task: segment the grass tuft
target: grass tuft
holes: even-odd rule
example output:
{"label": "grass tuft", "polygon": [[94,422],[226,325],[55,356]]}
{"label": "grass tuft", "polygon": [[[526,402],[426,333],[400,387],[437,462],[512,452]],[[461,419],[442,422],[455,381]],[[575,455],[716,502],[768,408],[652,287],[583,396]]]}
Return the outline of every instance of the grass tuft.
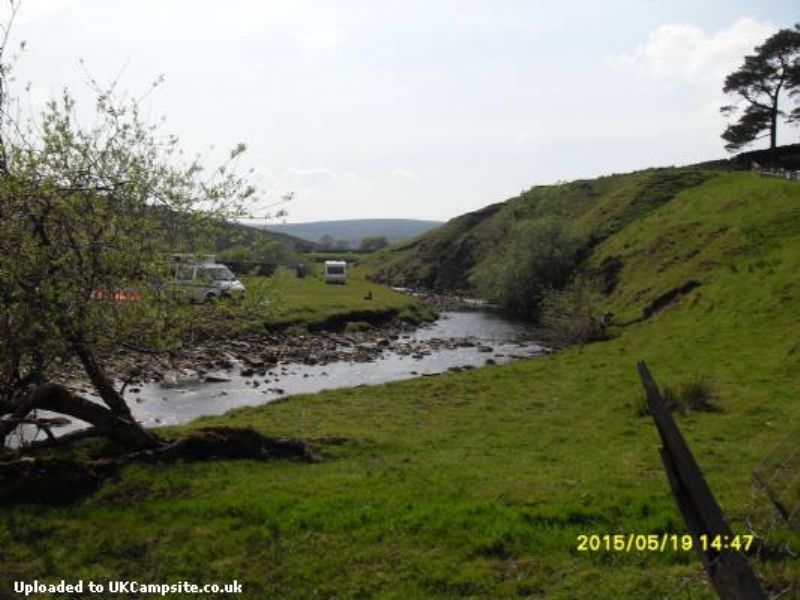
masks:
{"label": "grass tuft", "polygon": [[[663,399],[671,412],[676,412],[686,415],[692,412],[718,413],[724,411],[718,403],[717,394],[712,383],[704,377],[696,377],[680,383],[676,386],[664,385],[661,391]],[[635,404],[637,416],[649,416],[650,412],[647,404],[646,395],[643,393],[638,396]]]}

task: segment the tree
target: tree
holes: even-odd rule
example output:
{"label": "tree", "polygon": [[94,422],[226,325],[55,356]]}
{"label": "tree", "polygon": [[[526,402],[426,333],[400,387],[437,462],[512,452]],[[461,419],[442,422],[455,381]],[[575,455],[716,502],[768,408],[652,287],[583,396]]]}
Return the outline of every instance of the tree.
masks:
{"label": "tree", "polygon": [[[0,164],[0,443],[21,424],[33,421],[36,409],[50,410],[84,421],[96,431],[132,448],[158,447],[160,440],[135,421],[121,391],[105,369],[101,352],[142,329],[143,323],[130,322],[125,306],[104,299],[123,287],[155,281],[164,276],[167,251],[201,249],[204,228],[241,213],[255,190],[231,170],[232,164],[245,148],[240,144],[231,153],[229,162],[204,177],[198,158],[182,161],[176,137],[164,135],[141,120],[136,101],[117,98],[110,90],[97,88],[96,123],[87,129],[80,126],[75,115],[75,103],[66,91],[59,100],[50,102],[37,123],[13,122],[8,113],[9,66],[2,60],[8,37],[0,48],[0,146],[2,157]],[[75,360],[91,383],[100,403],[78,395],[52,378],[58,375],[54,365]],[[170,306],[168,299],[154,291],[145,292],[145,302]]]}
{"label": "tree", "polygon": [[331,235],[327,234],[322,236],[321,236],[318,242],[321,248],[328,250],[333,248],[335,243],[335,239]]}
{"label": "tree", "polygon": [[383,236],[372,236],[368,237],[364,237],[361,241],[360,249],[365,252],[373,252],[384,248],[389,245],[387,238]]}
{"label": "tree", "polygon": [[793,29],[783,29],[771,36],[761,45],[755,48],[755,54],[746,56],[741,67],[726,77],[723,90],[727,94],[738,96],[737,103],[721,107],[721,111],[724,115],[735,117],[736,121],[728,125],[721,137],[726,141],[726,148],[730,151],[735,151],[767,134],[770,141],[770,150],[777,146],[777,128],[782,119],[787,122],[800,120],[800,107],[788,114],[781,109],[781,100],[784,94],[795,95],[800,88],[800,23]]}
{"label": "tree", "polygon": [[544,217],[537,219],[526,220],[515,223],[505,240],[494,248],[483,262],[476,268],[471,277],[481,296],[501,305],[503,309],[522,318],[536,320],[540,317],[541,300],[549,289],[561,289],[566,286],[577,264],[580,250],[583,244],[581,239],[567,230],[560,217]]}

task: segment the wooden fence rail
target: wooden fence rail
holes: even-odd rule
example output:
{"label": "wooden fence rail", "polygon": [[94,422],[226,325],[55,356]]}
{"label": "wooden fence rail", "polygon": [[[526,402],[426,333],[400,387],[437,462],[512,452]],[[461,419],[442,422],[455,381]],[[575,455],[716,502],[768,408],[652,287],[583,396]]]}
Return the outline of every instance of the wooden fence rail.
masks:
{"label": "wooden fence rail", "polygon": [[743,554],[733,549],[716,550],[708,544],[700,543],[703,535],[705,540],[718,539],[725,544],[733,540],[733,535],[714,496],[692,454],[671,413],[644,361],[639,361],[637,366],[641,380],[646,392],[648,406],[662,440],[661,457],[673,495],[683,517],[688,531],[694,539],[694,546],[719,597],[725,600],[759,600],[767,597]]}

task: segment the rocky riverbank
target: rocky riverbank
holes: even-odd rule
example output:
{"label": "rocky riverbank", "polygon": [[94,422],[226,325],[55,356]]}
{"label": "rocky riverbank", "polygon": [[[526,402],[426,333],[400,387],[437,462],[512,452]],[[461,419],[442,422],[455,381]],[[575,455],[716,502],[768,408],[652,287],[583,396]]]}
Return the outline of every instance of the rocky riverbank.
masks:
{"label": "rocky riverbank", "polygon": [[[321,332],[305,335],[271,334],[248,334],[235,339],[209,341],[162,353],[144,352],[121,347],[106,359],[110,374],[116,379],[126,383],[126,391],[135,391],[137,386],[147,383],[159,382],[166,388],[190,383],[227,381],[231,376],[264,377],[268,371],[286,371],[293,365],[324,365],[336,362],[371,362],[388,352],[421,360],[435,352],[457,348],[474,348],[487,355],[487,363],[491,364],[494,348],[478,338],[471,336],[417,339],[411,335],[416,328],[402,324],[395,324],[390,327],[349,333]],[[73,366],[67,378],[79,382],[83,379],[79,370]],[[85,392],[87,386],[77,383],[77,389]]]}
{"label": "rocky riverbank", "polygon": [[460,294],[442,294],[427,290],[416,290],[409,288],[395,287],[394,290],[414,296],[418,300],[426,306],[437,312],[460,311],[487,310],[495,307],[484,300]]}

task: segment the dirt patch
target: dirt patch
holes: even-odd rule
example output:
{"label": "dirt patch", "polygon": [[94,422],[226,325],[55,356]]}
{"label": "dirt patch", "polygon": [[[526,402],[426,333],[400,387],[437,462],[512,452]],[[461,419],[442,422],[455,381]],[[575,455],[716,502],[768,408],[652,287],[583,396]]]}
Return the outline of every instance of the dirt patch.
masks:
{"label": "dirt patch", "polygon": [[619,276],[624,266],[623,259],[619,256],[607,256],[602,262],[598,271],[598,275],[602,288],[602,292],[606,295],[611,294],[616,288],[619,282]]}
{"label": "dirt patch", "polygon": [[0,505],[24,503],[60,505],[73,503],[95,492],[109,476],[116,474],[123,466],[138,461],[153,464],[166,464],[182,461],[190,462],[216,460],[290,460],[309,462],[314,458],[307,442],[299,439],[268,437],[252,429],[225,427],[208,427],[195,430],[176,440],[167,442],[159,448],[95,460],[38,456],[24,456],[0,462]]}
{"label": "dirt patch", "polygon": [[106,477],[116,470],[111,462],[91,461],[77,461],[65,459],[23,457],[17,460],[0,463],[0,504],[27,503],[49,504],[54,505],[71,503],[95,491]]}
{"label": "dirt patch", "polygon": [[690,280],[681,286],[673,289],[661,295],[651,302],[643,311],[643,319],[648,319],[655,314],[675,302],[701,285],[701,282],[697,280]]}
{"label": "dirt patch", "polygon": [[311,454],[306,443],[298,439],[267,437],[254,430],[228,427],[209,427],[196,430],[173,443],[163,450],[154,452],[151,457],[160,462],[167,462],[179,460],[196,461],[222,459],[256,459],[260,460],[291,459],[305,461],[311,460]]}

